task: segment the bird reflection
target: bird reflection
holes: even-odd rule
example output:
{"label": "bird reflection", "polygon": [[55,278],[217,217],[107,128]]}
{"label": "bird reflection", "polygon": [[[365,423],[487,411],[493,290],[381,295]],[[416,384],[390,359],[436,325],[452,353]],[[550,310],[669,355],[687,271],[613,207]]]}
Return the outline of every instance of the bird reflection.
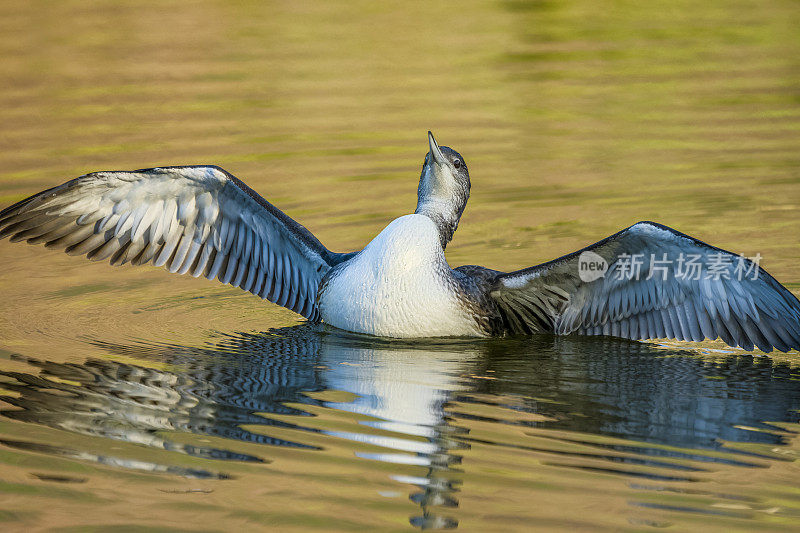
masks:
{"label": "bird reflection", "polygon": [[[453,452],[470,446],[453,438],[461,431],[447,420],[444,409],[451,394],[463,389],[461,375],[480,353],[473,344],[465,342],[415,346],[327,333],[314,326],[302,326],[258,334],[223,335],[212,345],[201,348],[171,345],[93,343],[113,354],[140,358],[142,366],[108,359],[91,359],[81,364],[57,363],[30,357],[19,357],[39,369],[39,373],[0,372],[7,380],[2,387],[20,395],[0,398],[18,409],[2,411],[2,416],[83,434],[124,441],[208,459],[267,462],[265,458],[218,448],[190,445],[171,440],[168,432],[189,432],[259,444],[317,450],[318,446],[268,435],[270,427],[313,432],[379,446],[385,453],[356,453],[364,459],[425,467],[425,476],[394,475],[394,480],[417,486],[421,491],[410,496],[422,509],[422,516],[411,518],[412,523],[421,527],[455,527],[457,521],[430,513],[430,506],[456,506],[458,456]],[[302,425],[301,418],[311,416],[301,405],[326,407],[369,416],[360,423],[383,432],[322,430]],[[353,393],[352,401],[319,401],[310,393],[330,390]],[[86,459],[85,454],[67,453],[54,447],[31,444],[28,448]],[[270,415],[293,415],[294,424]],[[122,461],[103,458],[105,463],[120,466]],[[152,471],[166,471],[162,465],[154,465]]]}
{"label": "bird reflection", "polygon": [[[510,421],[541,428],[555,428],[691,448],[720,448],[722,440],[779,443],[785,438],[764,421],[797,421],[800,393],[798,370],[766,359],[729,355],[709,360],[690,353],[617,339],[537,337],[521,339],[467,340],[438,340],[436,344],[391,342],[332,332],[317,326],[305,325],[257,334],[222,334],[203,347],[147,343],[116,344],[92,342],[118,359],[90,359],[81,364],[57,363],[37,358],[18,356],[38,370],[27,372],[1,372],[3,389],[17,393],[0,397],[14,408],[0,412],[5,417],[87,435],[113,439],[209,459],[263,463],[268,457],[225,449],[225,445],[190,445],[171,439],[173,433],[193,433],[261,445],[289,447],[316,452],[321,448],[302,441],[303,431],[376,446],[381,452],[355,452],[361,459],[398,465],[393,480],[417,487],[410,497],[422,511],[409,522],[419,528],[453,528],[459,524],[445,509],[458,507],[464,467],[462,456],[473,441],[467,431],[469,412],[449,410],[449,402],[478,403],[487,396],[520,398],[514,409],[547,415],[549,422]],[[174,468],[96,456],[47,444],[4,440],[5,445],[121,466],[203,477],[226,475],[195,470],[183,472]],[[303,423],[315,406],[361,415],[358,430],[323,430]],[[614,461],[680,469],[651,456],[687,457],[686,453],[650,447],[594,444],[636,455]],[[326,390],[352,393],[346,399],[320,400]],[[747,460],[688,456],[749,467]],[[421,467],[422,475],[408,475],[407,466]],[[747,431],[743,426],[757,427],[768,431]],[[565,455],[554,448],[542,452]],[[671,475],[653,479],[680,479]]]}

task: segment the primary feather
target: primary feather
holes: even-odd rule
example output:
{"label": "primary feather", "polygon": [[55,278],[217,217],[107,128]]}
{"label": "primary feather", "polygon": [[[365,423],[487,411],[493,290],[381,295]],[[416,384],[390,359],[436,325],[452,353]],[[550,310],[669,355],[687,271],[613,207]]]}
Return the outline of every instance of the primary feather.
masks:
{"label": "primary feather", "polygon": [[109,260],[113,264],[154,264],[175,273],[219,279],[286,307],[312,320],[320,319],[315,294],[321,278],[341,257],[329,251],[306,229],[269,203],[235,177],[215,166],[186,166],[147,169],[129,172],[98,172],[85,175],[30,197],[0,212],[0,238],[10,236],[12,242],[24,240],[97,260]]}
{"label": "primary feather", "polygon": [[[550,332],[560,334],[614,335],[634,339],[670,338],[696,341],[721,338],[728,344],[751,350],[756,346],[765,351],[800,349],[800,301],[763,269],[749,260],[712,246],[662,225],[649,222],[640,222],[591,246],[547,263],[510,273],[497,273],[487,290],[497,304],[505,328],[512,333]],[[585,283],[579,276],[579,257],[588,250],[600,256],[610,265],[606,276]],[[698,257],[698,263],[707,267],[696,276],[681,276],[676,264],[687,256]],[[637,275],[619,275],[623,260],[636,256],[645,258]],[[748,275],[742,276],[738,268],[747,269]],[[662,263],[654,263],[653,258],[662,259]],[[711,273],[707,265],[716,265]]]}

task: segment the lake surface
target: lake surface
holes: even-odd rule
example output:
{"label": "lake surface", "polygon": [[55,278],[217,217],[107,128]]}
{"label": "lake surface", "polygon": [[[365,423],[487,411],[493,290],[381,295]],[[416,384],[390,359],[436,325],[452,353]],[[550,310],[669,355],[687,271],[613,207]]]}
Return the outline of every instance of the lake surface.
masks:
{"label": "lake surface", "polygon": [[[798,530],[800,523],[800,355],[749,353],[717,343],[639,343],[610,338],[525,338],[404,343],[376,340],[303,324],[293,313],[218,283],[175,276],[154,268],[111,268],[43,249],[2,241],[0,245],[0,521],[2,530],[103,529],[113,525],[167,530],[406,531],[417,529],[499,530]],[[89,171],[181,164],[219,163],[306,226],[334,251],[359,249],[394,217],[413,211],[428,129],[465,156],[472,179],[472,197],[447,255],[452,265],[478,264],[507,271],[558,257],[643,219],[656,220],[733,252],[763,256],[762,267],[800,295],[800,7],[794,1],[620,2],[369,3],[279,2],[123,2],[0,3],[0,207]]]}

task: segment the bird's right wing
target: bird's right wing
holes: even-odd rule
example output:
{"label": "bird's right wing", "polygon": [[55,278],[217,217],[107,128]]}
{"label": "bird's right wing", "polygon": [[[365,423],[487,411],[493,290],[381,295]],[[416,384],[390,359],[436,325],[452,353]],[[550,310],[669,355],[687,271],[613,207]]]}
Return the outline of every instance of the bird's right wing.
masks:
{"label": "bird's right wing", "polygon": [[[721,337],[727,344],[751,350],[755,345],[765,351],[800,349],[800,301],[755,263],[659,224],[640,222],[584,249],[540,265],[510,273],[495,273],[486,291],[496,303],[506,330],[515,333],[546,331],[561,334],[611,335],[636,339],[671,338],[696,341]],[[581,276],[581,261],[604,263],[609,268],[603,276]]]}
{"label": "bird's right wing", "polygon": [[109,259],[112,264],[152,264],[180,274],[200,275],[236,286],[294,311],[312,320],[320,319],[316,299],[317,288],[324,274],[344,256],[330,252],[305,228],[268,202],[235,177],[215,165],[157,168],[134,171],[98,172],[85,175],[21,201],[0,212],[0,238],[10,236],[12,242],[24,240],[63,250],[72,255],[84,255],[93,260]]}

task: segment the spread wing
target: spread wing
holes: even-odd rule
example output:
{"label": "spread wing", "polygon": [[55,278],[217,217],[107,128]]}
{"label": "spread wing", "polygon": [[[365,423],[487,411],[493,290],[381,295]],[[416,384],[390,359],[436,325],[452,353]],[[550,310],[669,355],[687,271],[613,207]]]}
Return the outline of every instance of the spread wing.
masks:
{"label": "spread wing", "polygon": [[84,255],[93,260],[109,259],[112,264],[152,264],[180,274],[200,275],[236,286],[294,311],[312,320],[319,320],[316,298],[318,284],[329,268],[345,256],[330,252],[305,228],[276,208],[235,177],[220,168],[212,166],[186,166],[147,169],[135,171],[99,172],[88,174],[32,196],[0,212],[0,238],[10,236],[12,242],[24,240],[63,250],[72,255]]}
{"label": "spread wing", "polygon": [[[768,273],[750,260],[711,246],[667,227],[649,222],[641,222],[586,248],[547,263],[510,273],[498,273],[487,290],[498,307],[506,330],[515,333],[546,331],[561,334],[611,335],[635,339],[670,338],[695,341],[720,338],[730,345],[752,350],[754,345],[765,351],[800,349],[800,302]],[[609,266],[604,276],[592,280],[591,262],[597,267],[603,260]],[[584,262],[583,281],[579,270],[582,258]]]}

